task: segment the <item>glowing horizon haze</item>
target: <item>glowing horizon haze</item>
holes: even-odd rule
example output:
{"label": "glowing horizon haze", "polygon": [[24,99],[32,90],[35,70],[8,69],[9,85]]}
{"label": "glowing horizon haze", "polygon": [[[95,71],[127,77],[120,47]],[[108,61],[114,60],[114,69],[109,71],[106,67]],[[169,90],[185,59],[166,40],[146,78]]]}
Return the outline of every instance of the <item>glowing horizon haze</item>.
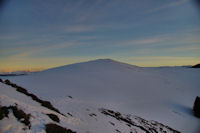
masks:
{"label": "glowing horizon haze", "polygon": [[4,0],[0,5],[0,72],[20,71],[25,70],[33,71],[75,63],[102,58],[108,58],[127,63],[140,66],[165,66],[192,65],[200,63],[200,9],[198,3],[194,0]]}

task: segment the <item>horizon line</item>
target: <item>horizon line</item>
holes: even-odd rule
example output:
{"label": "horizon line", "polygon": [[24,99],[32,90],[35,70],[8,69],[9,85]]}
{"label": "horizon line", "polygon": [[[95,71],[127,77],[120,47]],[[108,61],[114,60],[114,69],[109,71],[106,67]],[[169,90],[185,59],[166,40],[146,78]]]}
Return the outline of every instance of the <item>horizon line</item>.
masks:
{"label": "horizon line", "polygon": [[71,63],[60,65],[51,66],[47,67],[37,67],[33,68],[35,67],[29,68],[31,67],[22,69],[8,70],[4,69],[0,70],[0,73],[6,73],[21,72],[38,72],[46,70],[55,68],[65,66],[71,65],[79,63],[89,62],[99,60],[110,60],[118,62],[127,64],[139,67],[180,67],[189,66],[193,66],[197,64],[198,64],[200,63],[192,64],[186,64],[174,65],[176,64],[172,65],[174,64],[164,65],[137,65],[137,62],[136,64],[130,63],[124,61],[124,62],[116,60],[115,60],[108,58],[96,58],[98,59],[88,60],[82,61]]}

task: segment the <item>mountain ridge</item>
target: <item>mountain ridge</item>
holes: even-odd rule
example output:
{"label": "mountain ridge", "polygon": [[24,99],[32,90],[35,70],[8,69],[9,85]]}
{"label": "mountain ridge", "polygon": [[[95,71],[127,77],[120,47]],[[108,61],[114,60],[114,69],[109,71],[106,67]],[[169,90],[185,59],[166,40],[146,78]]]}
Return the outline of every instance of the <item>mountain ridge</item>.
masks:
{"label": "mountain ridge", "polygon": [[89,65],[96,65],[94,66],[102,65],[100,66],[104,65],[108,66],[109,65],[115,65],[113,64],[121,66],[126,66],[138,68],[140,67],[126,63],[121,62],[111,59],[107,58],[109,59],[99,59],[87,61],[76,63],[65,65],[52,68],[42,71],[43,72],[48,71],[61,69],[65,69],[69,68],[69,69],[73,67],[83,67]]}

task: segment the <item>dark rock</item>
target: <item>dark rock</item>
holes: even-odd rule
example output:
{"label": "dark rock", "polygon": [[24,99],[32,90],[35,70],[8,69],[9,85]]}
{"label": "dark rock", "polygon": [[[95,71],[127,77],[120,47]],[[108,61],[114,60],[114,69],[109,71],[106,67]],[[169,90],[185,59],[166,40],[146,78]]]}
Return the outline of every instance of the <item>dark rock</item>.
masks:
{"label": "dark rock", "polygon": [[13,114],[18,121],[24,124],[29,127],[30,130],[31,125],[30,120],[31,114],[27,114],[22,110],[20,109],[16,106],[10,106],[8,107],[4,106],[0,106],[0,120],[1,120],[5,117],[7,117],[8,119],[9,110],[12,110]]}
{"label": "dark rock", "polygon": [[194,103],[193,110],[194,111],[194,115],[200,118],[200,97],[197,96]]}
{"label": "dark rock", "polygon": [[200,64],[195,64],[197,65],[192,66],[192,68],[200,68]]}
{"label": "dark rock", "polygon": [[7,78],[5,81],[5,84],[10,85],[10,82]]}
{"label": "dark rock", "polygon": [[48,133],[77,133],[71,130],[72,129],[67,129],[56,124],[50,123],[45,125],[46,131]]}
{"label": "dark rock", "polygon": [[27,114],[22,110],[20,109],[16,106],[9,106],[9,109],[12,109],[14,115],[17,119],[19,121],[22,123],[23,123],[27,126],[29,127],[29,130],[31,126],[30,119],[31,114]]}
{"label": "dark rock", "polygon": [[54,121],[59,123],[60,121],[60,120],[57,115],[53,114],[45,114],[49,116],[49,118],[53,120]]}
{"label": "dark rock", "polygon": [[7,107],[3,106],[2,108],[0,105],[0,119],[1,121],[4,117],[8,117],[9,112]]}

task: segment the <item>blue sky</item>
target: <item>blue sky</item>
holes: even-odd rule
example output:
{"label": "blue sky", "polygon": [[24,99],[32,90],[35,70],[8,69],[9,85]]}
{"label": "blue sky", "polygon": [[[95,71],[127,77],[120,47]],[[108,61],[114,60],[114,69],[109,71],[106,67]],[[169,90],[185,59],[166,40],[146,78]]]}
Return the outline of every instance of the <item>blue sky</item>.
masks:
{"label": "blue sky", "polygon": [[200,11],[197,4],[192,0],[103,0],[16,0],[5,0],[0,10],[0,71],[30,70],[39,69],[43,69],[83,61],[100,58],[110,58],[136,65],[143,66],[184,65],[200,63]]}

